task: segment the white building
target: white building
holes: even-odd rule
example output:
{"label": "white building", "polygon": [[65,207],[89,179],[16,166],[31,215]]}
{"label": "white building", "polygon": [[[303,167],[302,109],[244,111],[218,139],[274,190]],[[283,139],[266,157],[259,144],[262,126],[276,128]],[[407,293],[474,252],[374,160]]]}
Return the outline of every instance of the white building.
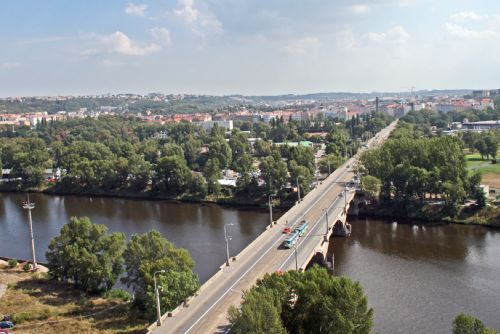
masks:
{"label": "white building", "polygon": [[193,124],[194,124],[201,127],[202,128],[206,131],[211,131],[212,128],[216,126],[220,128],[223,128],[229,131],[233,131],[233,123],[232,119],[227,121],[213,121],[193,122]]}

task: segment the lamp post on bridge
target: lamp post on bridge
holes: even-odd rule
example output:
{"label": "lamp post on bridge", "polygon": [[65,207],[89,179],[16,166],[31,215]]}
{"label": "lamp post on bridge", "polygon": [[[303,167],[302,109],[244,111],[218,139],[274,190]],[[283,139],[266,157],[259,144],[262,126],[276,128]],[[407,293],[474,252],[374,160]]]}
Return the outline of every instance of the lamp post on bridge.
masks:
{"label": "lamp post on bridge", "polygon": [[271,203],[272,197],[273,197],[275,196],[271,194],[270,196],[269,194],[268,201],[269,208],[270,222],[270,227],[274,226],[273,225],[272,207],[272,201]]}
{"label": "lamp post on bridge", "polygon": [[159,273],[164,273],[167,271],[163,270],[158,270],[160,271],[155,271],[153,275],[154,276],[154,280],[155,298],[156,303],[157,319],[157,326],[161,326],[162,325],[161,320],[161,313],[159,293],[157,284],[156,279],[156,274]]}
{"label": "lamp post on bridge", "polygon": [[328,212],[328,208],[323,210],[325,210],[325,214],[326,220],[325,218],[326,225],[326,229],[324,239],[326,242],[328,239],[329,225]]}
{"label": "lamp post on bridge", "polygon": [[229,241],[231,238],[231,236],[227,236],[227,232],[226,228],[227,226],[231,226],[235,225],[233,223],[229,223],[224,225],[224,234],[226,245],[226,256],[227,254],[226,266],[228,266],[230,265],[229,254]]}

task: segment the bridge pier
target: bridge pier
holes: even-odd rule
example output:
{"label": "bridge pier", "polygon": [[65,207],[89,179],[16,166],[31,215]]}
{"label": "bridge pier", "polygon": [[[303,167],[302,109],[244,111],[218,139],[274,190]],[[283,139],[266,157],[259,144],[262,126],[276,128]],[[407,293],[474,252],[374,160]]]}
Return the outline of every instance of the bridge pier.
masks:
{"label": "bridge pier", "polygon": [[351,232],[351,226],[349,223],[345,222],[343,222],[339,220],[339,221],[336,222],[334,226],[332,235],[335,236],[346,237],[350,236]]}

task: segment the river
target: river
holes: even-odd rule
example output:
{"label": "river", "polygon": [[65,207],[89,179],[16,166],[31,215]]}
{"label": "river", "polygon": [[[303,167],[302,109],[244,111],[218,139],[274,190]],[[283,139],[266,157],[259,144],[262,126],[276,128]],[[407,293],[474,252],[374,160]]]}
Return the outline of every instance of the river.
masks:
{"label": "river", "polygon": [[[110,232],[123,232],[128,237],[135,233],[143,233],[156,229],[177,246],[186,248],[196,262],[195,270],[203,282],[213,275],[226,260],[226,249],[224,237],[224,224],[235,224],[226,228],[231,238],[229,245],[231,255],[235,255],[258,236],[269,223],[268,213],[254,210],[230,208],[211,204],[194,204],[124,199],[69,196],[52,196],[41,194],[32,194],[29,199],[36,204],[32,212],[37,258],[42,263],[45,259],[45,253],[51,238],[59,234],[60,229],[73,216],[88,216],[92,222],[106,225]],[[30,259],[31,254],[26,210],[22,209],[22,203],[27,197],[22,194],[0,193],[0,256]]]}
{"label": "river", "polygon": [[488,326],[500,330],[500,231],[477,226],[470,226],[439,224],[432,225],[402,224],[377,220],[359,220],[351,221],[353,233],[349,238],[333,238],[331,245],[333,249],[335,266],[334,274],[346,276],[361,282],[368,297],[369,306],[374,308],[374,330],[383,333],[450,333],[454,317],[461,312],[473,315],[481,319]]}

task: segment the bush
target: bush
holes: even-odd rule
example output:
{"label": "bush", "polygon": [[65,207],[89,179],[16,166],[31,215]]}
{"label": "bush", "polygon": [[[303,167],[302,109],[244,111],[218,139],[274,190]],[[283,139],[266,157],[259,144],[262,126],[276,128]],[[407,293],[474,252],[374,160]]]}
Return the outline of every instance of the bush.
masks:
{"label": "bush", "polygon": [[23,267],[23,269],[26,273],[27,272],[31,270],[31,264],[28,262],[26,262]]}
{"label": "bush", "polygon": [[16,324],[20,324],[24,322],[38,320],[45,320],[49,318],[52,314],[51,310],[48,308],[42,308],[42,309],[34,311],[17,313],[12,316],[12,321]]}
{"label": "bush", "polygon": [[8,264],[10,268],[14,268],[18,265],[18,261],[14,259],[10,259],[8,262]]}
{"label": "bush", "polygon": [[115,300],[120,300],[126,302],[130,301],[132,298],[132,297],[129,292],[123,289],[112,289],[114,290],[107,291],[104,295],[104,296],[106,299]]}

